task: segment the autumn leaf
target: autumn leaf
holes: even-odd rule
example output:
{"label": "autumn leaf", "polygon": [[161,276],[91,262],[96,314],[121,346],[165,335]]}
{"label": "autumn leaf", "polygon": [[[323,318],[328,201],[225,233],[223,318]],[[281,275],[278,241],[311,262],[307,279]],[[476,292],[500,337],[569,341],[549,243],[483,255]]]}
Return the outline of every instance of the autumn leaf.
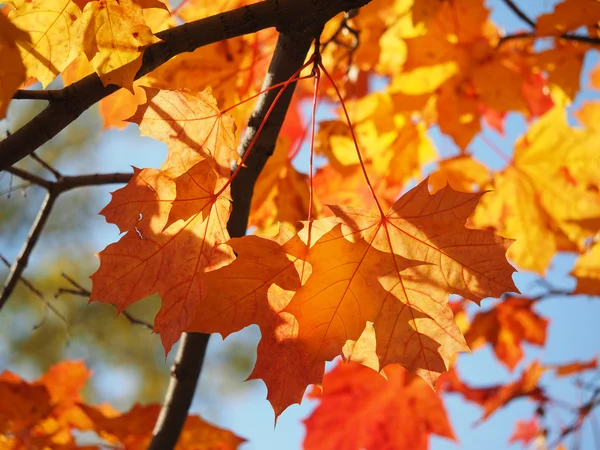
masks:
{"label": "autumn leaf", "polygon": [[[293,166],[288,155],[289,141],[280,139],[274,153],[268,160],[255,185],[251,205],[249,224],[258,228],[259,233],[264,232],[278,223],[283,223],[295,228],[298,223],[308,217],[309,199],[308,181],[306,175],[298,172]],[[320,210],[313,208],[313,214],[318,215]]]}
{"label": "autumn leaf", "polygon": [[429,177],[429,185],[432,189],[435,192],[441,189],[447,184],[454,189],[463,192],[472,192],[485,185],[490,178],[490,173],[486,166],[474,159],[469,155],[460,155],[458,156],[442,160],[439,164],[439,166]]}
{"label": "autumn leaf", "polygon": [[31,43],[31,38],[27,32],[20,29],[11,23],[5,15],[0,13],[0,59],[4,62],[0,67],[0,119],[5,119],[8,105],[14,93],[21,84],[25,82],[27,75],[26,68],[20,56],[18,44],[25,45]]}
{"label": "autumn leaf", "polygon": [[237,160],[235,126],[233,119],[230,115],[221,113],[210,89],[197,93],[185,91],[171,91],[145,87],[147,102],[139,106],[135,114],[128,120],[139,124],[142,134],[164,142],[168,146],[169,152],[167,161],[162,165],[162,170],[167,172],[169,176],[174,178],[183,174],[198,161],[211,156],[216,163],[215,170],[222,177],[229,177],[231,162]]}
{"label": "autumn leaf", "polygon": [[[598,161],[594,153],[600,134],[594,129],[574,129],[567,124],[564,111],[559,108],[554,108],[535,123],[516,145],[512,163],[503,171],[496,174],[493,182],[494,192],[485,197],[473,218],[476,226],[481,227],[490,226],[504,236],[516,239],[516,243],[509,249],[508,256],[520,267],[544,273],[556,251],[560,249],[576,250],[582,247],[586,238],[595,232],[593,221],[600,217],[600,196],[589,187],[597,183]],[[591,225],[586,224],[592,219]]]}
{"label": "autumn leaf", "polygon": [[448,420],[444,406],[439,396],[431,390],[424,381],[408,373],[402,368],[396,365],[390,365],[385,370],[387,380],[371,369],[354,363],[337,365],[333,370],[325,375],[322,395],[316,388],[310,396],[319,400],[319,404],[310,417],[305,420],[306,434],[303,449],[315,449],[332,448],[348,450],[368,448],[383,448],[427,450],[430,435],[436,435],[455,441],[454,433]]}
{"label": "autumn leaf", "polygon": [[[488,296],[500,296],[503,292],[517,290],[511,278],[513,269],[506,261],[504,254],[510,242],[487,232],[466,229],[464,225],[482,194],[464,194],[446,188],[431,196],[424,182],[400,198],[385,216],[369,211],[337,206],[330,209],[346,226],[337,227],[314,244],[309,251],[307,260],[313,267],[313,274],[298,291],[286,309],[297,317],[299,324],[299,336],[316,360],[330,360],[340,353],[347,339],[358,340],[368,321],[375,323],[377,351],[382,367],[394,363],[399,363],[423,377],[432,387],[441,372],[447,370],[450,357],[456,352],[468,350],[447,303],[448,294],[454,293],[476,301]],[[314,224],[331,223],[332,219],[322,219]]]}
{"label": "autumn leaf", "polygon": [[556,374],[559,377],[563,377],[568,376],[579,373],[584,371],[597,369],[598,366],[597,361],[597,356],[588,361],[576,362],[565,364],[555,366]]}
{"label": "autumn leaf", "polygon": [[36,0],[30,1],[20,0],[15,3],[16,9],[9,14],[9,18],[13,24],[30,34],[31,42],[22,41],[19,46],[22,61],[27,70],[27,76],[35,78],[45,87],[58,76],[79,53],[79,49],[75,38],[76,34],[72,24],[82,15],[79,7],[70,0]]}
{"label": "autumn leaf", "polygon": [[576,29],[582,26],[593,26],[600,21],[600,4],[595,0],[564,0],[556,5],[554,9],[551,13],[540,15],[537,20],[536,27],[536,34],[540,36],[559,36],[565,33]]}
{"label": "autumn leaf", "polygon": [[81,47],[105,85],[114,84],[122,86],[133,92],[133,78],[141,66],[143,50],[150,45],[160,41],[152,33],[150,29],[145,23],[141,5],[131,0],[100,0],[88,2],[84,7],[81,19],[78,21],[76,34],[82,38]]}
{"label": "autumn leaf", "polygon": [[508,405],[513,401],[519,398],[526,397],[542,402],[548,401],[543,388],[539,386],[540,379],[546,369],[538,362],[534,360],[523,372],[520,378],[512,382],[484,387],[472,387],[460,380],[454,371],[444,379],[444,384],[443,389],[447,392],[453,392],[462,394],[466,400],[473,402],[479,405],[483,408],[483,414],[477,423],[479,424],[487,419],[498,410]]}
{"label": "autumn leaf", "polygon": [[526,298],[510,297],[495,305],[490,311],[477,313],[465,337],[468,344],[474,350],[488,343],[492,345],[497,358],[512,371],[523,358],[522,342],[527,342],[533,345],[541,346],[545,345],[548,320],[537,314],[533,309],[535,302]]}
{"label": "autumn leaf", "polygon": [[509,444],[521,441],[523,446],[526,447],[538,436],[539,436],[542,431],[539,424],[537,419],[535,418],[526,421],[521,420],[516,422],[515,429],[508,442]]}
{"label": "autumn leaf", "polygon": [[321,384],[325,363],[312,361],[303,346],[297,339],[298,324],[293,315],[283,311],[295,292],[310,273],[311,269],[302,259],[306,252],[306,235],[303,240],[299,235],[291,235],[282,227],[277,235],[272,238],[254,236],[232,239],[228,243],[237,254],[236,260],[221,269],[205,274],[204,278],[207,294],[198,305],[194,321],[188,331],[208,333],[218,332],[224,336],[255,323],[261,328],[262,339],[259,343],[256,366],[248,379],[263,379],[268,389],[267,399],[272,403],[276,417],[291,404],[300,402],[308,384]]}
{"label": "autumn leaf", "polygon": [[[193,321],[196,313],[196,304],[203,299],[207,291],[202,280],[202,274],[229,264],[235,258],[232,250],[225,243],[230,239],[226,227],[231,208],[228,180],[224,165],[234,153],[234,125],[231,117],[220,113],[210,92],[194,94],[175,91],[162,91],[146,88],[147,103],[141,105],[132,120],[138,121],[144,133],[166,142],[169,148],[169,155],[160,170],[150,169],[136,170],[135,175],[126,186],[113,194],[113,201],[102,211],[106,218],[127,233],[116,243],[110,245],[99,254],[101,264],[99,269],[92,277],[93,283],[91,299],[114,304],[121,311],[133,303],[157,292],[164,303],[155,320],[155,331],[159,332],[167,353],[183,332]],[[185,252],[186,258],[179,257]]]}
{"label": "autumn leaf", "polygon": [[574,293],[598,296],[600,295],[600,244],[597,243],[585,253],[580,256],[577,261],[571,275],[575,277],[577,281],[577,285],[574,291]]}
{"label": "autumn leaf", "polygon": [[[147,448],[153,436],[152,431],[159,415],[160,404],[142,405],[137,403],[127,412],[122,414],[108,413],[101,408],[82,404],[82,408],[92,421],[94,430],[106,441],[115,445],[120,445],[129,450],[141,450]],[[246,440],[229,431],[213,425],[196,416],[188,416],[186,420],[174,450],[202,450],[207,449],[234,450]]]}

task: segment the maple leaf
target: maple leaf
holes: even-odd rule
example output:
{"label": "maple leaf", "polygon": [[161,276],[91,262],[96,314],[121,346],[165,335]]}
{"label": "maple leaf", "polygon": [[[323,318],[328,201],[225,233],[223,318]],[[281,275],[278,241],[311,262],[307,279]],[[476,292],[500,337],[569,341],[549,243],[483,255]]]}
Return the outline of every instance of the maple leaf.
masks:
{"label": "maple leaf", "polygon": [[[289,144],[287,140],[279,140],[274,152],[267,162],[256,183],[252,198],[249,225],[257,227],[259,231],[263,231],[279,222],[295,227],[298,222],[308,217],[309,199],[309,190],[306,175],[298,172],[293,166],[288,155]],[[318,215],[319,211],[315,207],[312,213]]]}
{"label": "maple leaf", "polygon": [[481,227],[490,226],[507,237],[516,239],[516,243],[509,249],[508,256],[520,267],[544,273],[557,249],[582,249],[586,238],[595,232],[594,220],[600,217],[600,196],[589,187],[597,183],[598,163],[594,150],[600,135],[595,129],[582,130],[571,128],[567,123],[564,111],[556,107],[534,124],[516,144],[512,163],[503,171],[495,174],[493,184],[495,191],[484,198],[473,219],[475,226]]}
{"label": "maple leaf", "polygon": [[498,410],[506,406],[518,398],[527,397],[542,402],[548,401],[543,388],[539,386],[540,379],[546,369],[538,362],[534,360],[523,372],[520,378],[512,382],[505,384],[501,384],[485,387],[472,387],[460,380],[455,371],[449,373],[444,379],[443,388],[445,392],[451,392],[460,393],[467,400],[478,404],[483,407],[484,413],[477,423],[479,424],[487,419]]}
{"label": "maple leaf", "polygon": [[574,291],[577,294],[600,295],[600,243],[596,243],[588,252],[579,257],[571,274],[577,279],[577,285]]}
{"label": "maple leaf", "polygon": [[121,311],[133,303],[157,292],[161,296],[163,303],[154,324],[167,353],[195,317],[196,305],[207,294],[201,275],[205,272],[217,269],[233,261],[234,255],[230,247],[223,244],[230,239],[226,227],[231,208],[229,197],[229,164],[235,153],[235,126],[231,117],[220,113],[211,92],[193,93],[145,88],[147,102],[140,106],[131,120],[138,122],[143,133],[167,143],[169,153],[160,170],[153,169],[135,170],[134,176],[126,186],[113,194],[113,200],[102,212],[109,222],[115,223],[121,231],[127,231],[120,241],[109,246],[99,254],[102,265],[92,277],[93,285],[91,299],[113,304]]}
{"label": "maple leaf", "polygon": [[540,426],[537,419],[535,418],[526,421],[520,420],[516,422],[515,429],[513,433],[510,437],[508,442],[509,444],[521,441],[524,447],[528,446],[530,442],[540,435],[541,431]]}
{"label": "maple leaf", "polygon": [[510,369],[514,370],[519,361],[523,358],[522,342],[525,341],[531,344],[541,346],[545,345],[548,320],[540,316],[532,309],[535,303],[527,298],[510,297],[494,306],[490,311],[477,313],[468,331],[464,336],[471,349],[476,349],[488,343],[492,345],[497,358]]}
{"label": "maple leaf", "polygon": [[0,59],[4,62],[0,67],[0,119],[4,119],[6,115],[7,106],[17,88],[26,80],[26,68],[20,56],[18,43],[24,45],[31,42],[31,38],[27,32],[20,29],[10,22],[10,21],[5,15],[0,13]]}
{"label": "maple leaf", "polygon": [[9,18],[14,25],[29,33],[31,41],[20,42],[19,46],[23,63],[27,69],[27,75],[37,79],[45,87],[58,76],[77,55],[79,50],[74,39],[75,34],[73,27],[74,22],[82,15],[78,6],[70,0],[36,0],[30,1],[20,0],[15,3],[16,9],[10,12]]}
{"label": "maple leaf", "polygon": [[[155,320],[155,330],[159,332],[167,353],[185,328],[194,318],[196,303],[207,293],[199,275],[205,271],[213,270],[227,264],[233,260],[233,254],[227,246],[222,246],[229,238],[226,228],[231,206],[226,194],[216,197],[212,192],[209,177],[195,178],[195,173],[206,174],[202,167],[196,171],[197,166],[205,166],[209,163],[205,160],[196,164],[189,174],[184,175],[191,190],[201,189],[207,195],[204,207],[190,217],[166,226],[169,216],[165,213],[157,215],[139,207],[136,215],[131,214],[126,221],[130,222],[144,210],[144,224],[138,229],[130,230],[116,243],[110,245],[99,254],[101,265],[97,272],[92,275],[93,285],[90,299],[115,304],[120,312],[134,302],[158,292],[164,303]],[[154,188],[144,180],[146,173],[141,170],[128,184],[141,187],[146,183],[146,192]],[[158,197],[154,203],[168,205],[171,200]],[[140,204],[152,206],[153,201]],[[177,189],[187,186],[180,183]],[[181,258],[182,253],[186,255],[185,259]],[[152,192],[157,195],[159,190]],[[126,220],[123,215],[120,220]]]}
{"label": "maple leaf", "polygon": [[7,371],[0,374],[0,392],[2,400],[0,404],[0,433],[5,436],[13,436],[7,449],[52,448],[79,449],[71,433],[71,429],[88,430],[91,423],[79,406],[80,397],[79,392],[88,380],[90,373],[80,361],[64,361],[53,366],[35,382],[24,382],[17,375]]}
{"label": "maple leaf", "polygon": [[[143,405],[136,403],[128,412],[121,414],[96,407],[87,405],[80,405],[92,421],[94,430],[105,440],[113,444],[120,445],[129,450],[140,450],[148,448],[152,435],[152,431],[159,415],[161,407],[157,404]],[[207,449],[234,450],[246,440],[229,431],[210,424],[197,416],[188,416],[186,420],[174,450],[200,450]]]}
{"label": "maple leaf", "polygon": [[559,377],[569,376],[575,374],[588,370],[597,369],[598,366],[597,361],[597,357],[593,357],[590,361],[576,362],[565,364],[555,366],[556,374]]}
{"label": "maple leaf", "polygon": [[224,336],[255,323],[261,328],[262,339],[259,344],[256,365],[249,379],[263,379],[268,389],[267,399],[272,403],[276,417],[291,404],[300,402],[308,385],[321,383],[325,364],[311,361],[302,344],[297,341],[298,324],[291,314],[282,312],[295,292],[310,273],[311,268],[302,259],[306,252],[306,244],[299,235],[292,236],[282,227],[278,234],[272,238],[253,236],[231,239],[228,243],[237,254],[237,259],[227,266],[203,276],[208,293],[197,308],[195,319],[189,330],[206,333],[218,332]]}
{"label": "maple leaf", "polygon": [[429,175],[429,185],[432,189],[435,192],[441,189],[447,184],[454,189],[463,192],[473,192],[478,187],[484,186],[489,181],[490,177],[489,169],[479,162],[475,160],[469,155],[461,155],[443,160],[439,163],[439,167],[434,172]]}
{"label": "maple leaf", "polygon": [[142,134],[164,142],[168,146],[169,152],[167,160],[161,169],[174,179],[183,174],[197,162],[210,156],[215,162],[215,170],[222,177],[228,178],[232,161],[237,161],[235,126],[233,118],[228,114],[221,114],[210,88],[198,93],[173,90],[162,90],[144,87],[147,100],[129,120],[139,124]]}
{"label": "maple leaf", "polygon": [[[420,168],[435,159],[436,152],[426,133],[425,124],[415,124],[404,114],[395,114],[392,102],[392,96],[388,94],[374,93],[362,98],[348,108],[356,108],[357,113],[353,119],[353,128],[360,147],[365,149],[364,161],[371,166],[376,174],[385,179],[388,184],[395,184],[399,188],[402,184],[412,178],[420,178]],[[321,122],[317,137],[316,150],[327,157],[334,168],[343,173],[348,173],[351,168],[359,163],[352,134],[346,123],[338,120]]]}
{"label": "maple leaf", "polygon": [[573,42],[561,43],[552,49],[546,50],[535,55],[533,59],[535,65],[548,73],[548,84],[559,86],[569,99],[574,99],[580,88],[580,77],[586,51],[589,51],[589,46],[579,43]]}
{"label": "maple leaf", "polygon": [[99,0],[86,3],[81,18],[77,23],[76,35],[81,37],[81,47],[101,79],[104,85],[115,84],[126,88],[133,92],[133,80],[142,63],[142,54],[144,49],[150,45],[159,41],[145,23],[141,5],[131,0]]}
{"label": "maple leaf", "polygon": [[439,396],[431,390],[424,381],[409,374],[398,365],[390,365],[385,370],[387,380],[371,369],[354,363],[338,365],[325,375],[322,394],[316,388],[310,396],[321,401],[310,417],[305,420],[306,434],[303,449],[333,448],[348,450],[366,448],[427,450],[430,434],[455,440],[444,406]]}
{"label": "maple leaf", "polygon": [[[377,351],[382,367],[392,363],[399,363],[423,377],[432,387],[441,372],[447,370],[449,359],[455,352],[468,350],[464,340],[454,321],[452,312],[447,303],[448,293],[455,293],[476,301],[488,296],[500,296],[503,292],[517,290],[510,276],[514,270],[506,261],[504,254],[511,242],[487,232],[467,229],[464,224],[482,195],[459,193],[448,187],[431,196],[425,181],[399,199],[384,217],[374,212],[336,206],[330,208],[345,227],[337,227],[314,244],[309,251],[307,260],[313,267],[312,275],[298,291],[285,310],[295,315],[299,323],[299,339],[304,341],[314,360],[330,360],[340,353],[347,339],[357,340],[363,331],[367,321],[374,322],[377,338]],[[323,228],[323,223],[332,223],[332,218],[313,222]]]}
{"label": "maple leaf", "polygon": [[597,0],[565,0],[555,6],[553,12],[539,16],[536,25],[536,34],[540,36],[559,36],[569,31],[575,30],[582,26],[595,26],[600,20],[600,5]]}

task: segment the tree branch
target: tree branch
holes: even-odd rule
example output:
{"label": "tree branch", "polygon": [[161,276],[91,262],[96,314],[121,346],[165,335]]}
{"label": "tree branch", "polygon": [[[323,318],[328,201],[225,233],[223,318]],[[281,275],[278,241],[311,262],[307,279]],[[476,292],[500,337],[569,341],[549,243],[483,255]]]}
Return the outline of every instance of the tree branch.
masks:
{"label": "tree branch", "polygon": [[[209,336],[198,333],[184,333],[177,357],[172,370],[172,376],[164,404],[154,430],[154,435],[148,450],[169,450],[174,448],[186,419],[200,373]],[[244,167],[239,172],[233,181],[231,187],[233,206],[227,227],[231,237],[240,237],[246,234],[250,206],[254,185],[267,160],[271,156],[293,94],[295,83],[291,83],[280,97],[256,140]],[[293,33],[282,33],[279,37],[273,57],[263,87],[265,89],[288,80],[302,67],[316,31],[314,30]],[[268,111],[282,88],[267,91],[260,96],[238,150],[240,156],[245,155]]]}
{"label": "tree branch", "polygon": [[[301,31],[316,24],[323,24],[339,12],[362,6],[371,0],[265,0],[260,2],[163,31],[156,34],[162,41],[147,47],[144,53],[142,65],[134,79],[139,79],[180,53],[193,51],[200,47],[231,38],[259,31],[266,28],[275,27],[280,31]],[[56,92],[57,99],[50,102],[46,108],[29,122],[0,143],[0,171],[11,166],[30,154],[57,134],[91,106],[121,88],[114,85],[104,86],[98,75],[94,73]]]}
{"label": "tree branch", "polygon": [[[556,36],[555,38],[570,41],[580,42],[592,45],[600,45],[600,38],[579,35],[569,34],[564,34],[560,36]],[[498,46],[510,40],[518,39],[531,38],[547,38],[550,36],[538,36],[533,32],[525,32],[505,36],[500,39],[498,43]]]}
{"label": "tree branch", "polygon": [[56,200],[61,194],[70,190],[81,187],[119,183],[127,183],[133,175],[132,173],[93,174],[74,176],[62,176],[58,171],[52,170],[58,179],[53,182],[15,167],[10,167],[6,171],[44,188],[48,191],[43,204],[23,246],[20,253],[12,265],[7,279],[0,293],[0,311],[12,293],[19,279],[22,279],[23,272],[27,266],[29,257],[39,238],[46,224]]}
{"label": "tree branch", "polygon": [[[549,37],[547,36],[538,36],[535,34],[536,22],[525,14],[516,4],[513,0],[503,0],[507,7],[511,9],[514,13],[517,16],[524,22],[528,24],[534,31],[529,33],[519,33],[505,36],[500,39],[498,46],[509,40],[524,38],[528,38]],[[558,37],[565,40],[580,42],[595,45],[600,45],[600,38],[595,38],[595,37],[572,34],[565,33]]]}

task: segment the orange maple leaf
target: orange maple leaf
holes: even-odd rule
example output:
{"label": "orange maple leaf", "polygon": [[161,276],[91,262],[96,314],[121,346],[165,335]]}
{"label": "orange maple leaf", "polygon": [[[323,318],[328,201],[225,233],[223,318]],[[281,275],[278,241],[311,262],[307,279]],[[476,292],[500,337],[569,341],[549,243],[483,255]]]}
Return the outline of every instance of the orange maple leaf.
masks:
{"label": "orange maple leaf", "polygon": [[340,207],[330,207],[339,219],[321,219],[316,224],[341,220],[346,226],[335,228],[312,246],[308,253],[308,261],[313,267],[312,275],[296,294],[286,309],[297,317],[300,327],[299,338],[305,342],[315,360],[330,360],[340,353],[347,339],[358,340],[368,321],[375,323],[377,351],[382,367],[396,362],[423,377],[432,387],[441,372],[447,370],[450,357],[457,352],[468,350],[464,339],[455,322],[447,300],[451,292],[476,301],[488,296],[498,296],[507,291],[517,291],[510,275],[515,271],[506,261],[505,252],[511,242],[487,232],[467,229],[464,225],[482,195],[460,193],[448,187],[430,195],[425,181],[396,201],[385,217],[376,212]]}
{"label": "orange maple leaf", "polygon": [[520,420],[516,422],[515,429],[513,433],[510,437],[508,443],[510,444],[518,441],[522,441],[523,446],[528,446],[530,442],[536,438],[542,431],[539,424],[538,420],[534,418],[527,421]]}
{"label": "orange maple leaf", "polygon": [[576,362],[554,366],[550,366],[556,370],[556,375],[559,377],[563,377],[568,376],[579,373],[584,371],[597,369],[598,365],[597,356],[588,361]]}
{"label": "orange maple leaf", "polygon": [[321,401],[309,418],[305,420],[306,434],[303,448],[307,450],[316,449],[334,449],[352,450],[365,448],[386,449],[427,450],[430,435],[438,435],[452,440],[456,440],[441,399],[424,381],[408,373],[402,368],[396,365],[389,365],[385,370],[387,380],[371,369],[354,363],[337,365],[333,370],[325,375],[322,394],[316,388],[310,396]]}
{"label": "orange maple leaf", "polygon": [[460,380],[454,370],[448,373],[444,378],[443,388],[445,392],[454,392],[462,394],[466,400],[476,403],[483,407],[484,413],[477,423],[479,424],[487,419],[498,410],[506,406],[511,402],[519,398],[526,397],[542,402],[547,400],[544,389],[539,386],[539,382],[546,369],[538,362],[534,360],[523,372],[521,378],[509,383],[483,387],[472,387]]}
{"label": "orange maple leaf", "polygon": [[548,320],[538,315],[533,309],[535,302],[525,298],[511,297],[499,303],[492,310],[477,313],[465,337],[467,342],[472,349],[476,349],[488,343],[492,345],[497,358],[512,371],[523,357],[522,342],[525,341],[531,344],[541,346],[545,345]]}
{"label": "orange maple leaf", "polygon": [[260,327],[262,335],[259,345],[256,365],[249,379],[263,379],[268,389],[267,399],[271,402],[277,418],[289,405],[300,402],[308,384],[320,384],[324,370],[324,363],[311,361],[302,344],[297,341],[298,323],[291,314],[282,312],[295,292],[310,273],[311,267],[302,260],[306,252],[306,234],[292,236],[282,227],[277,235],[272,238],[253,236],[233,239],[228,242],[238,256],[230,265],[204,275],[203,279],[207,289],[206,297],[198,305],[194,322],[188,330],[207,333],[217,332],[226,336],[254,323]]}
{"label": "orange maple leaf", "polygon": [[107,247],[100,255],[101,264],[99,270],[92,276],[93,284],[91,299],[114,304],[120,311],[136,301],[158,292],[164,302],[154,324],[167,353],[185,328],[193,321],[197,304],[207,294],[200,275],[230,263],[235,258],[232,250],[225,243],[229,238],[226,226],[231,208],[228,183],[229,167],[234,151],[235,128],[231,117],[220,113],[210,92],[194,94],[175,91],[160,91],[146,88],[147,103],[140,106],[132,120],[139,121],[141,130],[146,134],[166,142],[169,147],[168,157],[160,170],[152,169],[137,170],[128,185],[113,194],[113,201],[102,211],[108,221],[116,224],[121,230],[127,232],[120,241]]}
{"label": "orange maple leaf", "polygon": [[[161,408],[158,404],[142,405],[136,403],[128,412],[121,414],[110,411],[106,412],[106,408],[83,405],[81,407],[93,422],[93,429],[104,439],[113,444],[121,445],[128,450],[141,450],[147,448],[152,438],[152,432]],[[246,440],[231,432],[213,425],[196,416],[188,416],[186,420],[174,450],[196,450],[207,449],[234,450]]]}

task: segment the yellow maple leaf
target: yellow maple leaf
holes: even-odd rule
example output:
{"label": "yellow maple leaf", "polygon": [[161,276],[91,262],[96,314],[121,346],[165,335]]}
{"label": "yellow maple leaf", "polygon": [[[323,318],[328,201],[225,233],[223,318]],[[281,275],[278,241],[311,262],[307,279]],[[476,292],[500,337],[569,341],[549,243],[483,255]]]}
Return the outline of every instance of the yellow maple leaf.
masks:
{"label": "yellow maple leaf", "polygon": [[115,84],[133,91],[133,80],[142,63],[142,53],[146,47],[159,41],[145,23],[141,6],[131,0],[100,0],[90,2],[86,4],[81,18],[78,23],[76,32],[81,39],[81,47],[99,75],[104,85]]}
{"label": "yellow maple leaf", "polygon": [[576,293],[600,296],[600,243],[596,243],[588,252],[579,257],[571,274],[573,276],[577,279],[577,285],[574,292]]}
{"label": "yellow maple leaf", "polygon": [[19,46],[23,63],[27,69],[27,75],[37,79],[45,87],[58,76],[79,53],[77,42],[76,31],[73,25],[82,14],[79,8],[72,0],[34,0],[28,1],[20,0],[15,3],[16,9],[10,12],[9,17],[12,23],[21,29],[27,31],[31,38],[31,42],[22,42]]}
{"label": "yellow maple leaf", "polygon": [[597,183],[599,172],[596,150],[600,139],[600,133],[594,129],[587,130],[575,129],[569,126],[563,109],[556,106],[531,127],[525,136],[516,145],[512,163],[503,171],[495,175],[493,184],[495,191],[484,198],[474,217],[475,226],[489,226],[495,228],[504,236],[516,239],[516,243],[509,249],[508,255],[520,267],[544,273],[557,249],[573,249],[582,248],[585,239],[593,233],[593,219],[600,217],[600,195],[589,188],[590,184]]}

